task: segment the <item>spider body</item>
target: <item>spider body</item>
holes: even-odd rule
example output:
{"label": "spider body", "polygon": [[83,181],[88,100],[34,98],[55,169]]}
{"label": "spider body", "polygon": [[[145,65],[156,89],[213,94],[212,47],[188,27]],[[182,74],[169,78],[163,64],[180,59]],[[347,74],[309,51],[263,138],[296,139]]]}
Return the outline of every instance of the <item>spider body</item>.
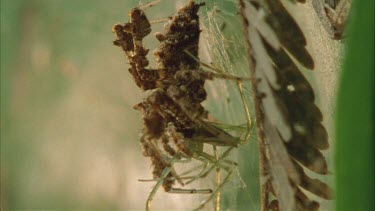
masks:
{"label": "spider body", "polygon": [[[169,167],[166,156],[158,146],[161,145],[168,156],[175,156],[178,151],[189,158],[192,154],[185,138],[192,138],[197,131],[199,127],[193,120],[207,117],[207,112],[200,103],[204,101],[207,95],[204,86],[205,78],[198,73],[199,63],[181,50],[186,48],[193,56],[198,56],[198,48],[200,29],[198,11],[199,7],[205,5],[191,1],[171,18],[164,33],[157,33],[156,37],[161,42],[159,47],[154,53],[158,65],[158,69],[147,69],[149,62],[146,57],[149,51],[142,46],[142,39],[151,32],[150,23],[143,11],[138,8],[133,8],[129,13],[130,21],[122,25],[118,24],[112,28],[117,38],[113,43],[122,48],[130,64],[129,71],[132,75],[137,86],[144,90],[154,90],[151,94],[142,102],[133,107],[141,112],[144,124],[141,142],[145,156],[151,157],[154,179],[159,178],[164,168]],[[174,175],[169,174],[163,183],[164,190],[169,191],[172,187]]]}
{"label": "spider body", "polygon": [[[158,188],[162,185],[166,192],[177,193],[200,193],[212,195],[200,206],[202,207],[216,195],[216,207],[220,207],[220,187],[228,180],[236,166],[235,162],[225,159],[233,148],[237,146],[242,140],[231,135],[207,121],[208,111],[200,104],[208,97],[204,87],[205,81],[217,78],[235,80],[239,88],[247,115],[248,129],[245,142],[248,138],[251,122],[240,81],[249,79],[224,74],[219,70],[212,69],[220,74],[200,70],[200,64],[207,65],[198,60],[198,47],[200,32],[198,10],[205,3],[196,3],[191,0],[187,5],[179,10],[177,14],[170,18],[163,33],[156,33],[156,37],[160,42],[160,46],[153,52],[158,66],[154,69],[148,67],[149,63],[147,56],[149,50],[143,47],[142,39],[150,33],[150,23],[140,6],[132,9],[129,14],[131,20],[124,24],[118,24],[113,27],[113,31],[117,38],[114,42],[114,45],[121,47],[130,65],[129,70],[137,86],[143,90],[151,90],[150,94],[141,102],[133,107],[140,112],[144,123],[140,142],[143,149],[143,156],[150,157],[153,168],[153,178],[158,181],[149,195],[146,205],[148,211],[152,199]],[[223,181],[217,180],[217,187],[215,191],[208,189],[183,189],[174,187],[175,180],[182,186],[205,177],[216,168],[217,177],[220,178],[220,167],[228,173]],[[182,162],[191,160],[201,162],[202,169],[198,174],[183,178],[184,174],[178,174],[174,169],[174,162]],[[204,152],[203,147],[204,143],[213,146],[214,156]],[[216,150],[216,146],[229,147],[220,157]],[[190,179],[186,184],[183,179]]]}

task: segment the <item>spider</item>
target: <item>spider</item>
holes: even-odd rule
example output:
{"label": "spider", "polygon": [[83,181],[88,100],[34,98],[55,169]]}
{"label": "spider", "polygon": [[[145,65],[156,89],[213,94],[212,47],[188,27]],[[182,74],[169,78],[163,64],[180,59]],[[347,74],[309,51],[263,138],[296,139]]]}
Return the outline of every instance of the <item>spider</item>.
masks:
{"label": "spider", "polygon": [[[162,186],[167,193],[192,193],[211,194],[209,198],[203,202],[199,208],[203,208],[208,202],[216,196],[216,210],[220,210],[220,189],[231,176],[236,165],[235,162],[225,159],[232,149],[245,142],[249,139],[251,120],[242,87],[242,82],[249,79],[226,74],[219,69],[202,62],[198,58],[198,45],[200,32],[198,10],[205,3],[196,3],[191,0],[169,20],[164,33],[156,33],[156,37],[160,42],[160,46],[153,52],[157,63],[157,68],[148,68],[149,62],[146,56],[150,50],[143,47],[142,39],[151,33],[151,24],[144,12],[145,8],[155,5],[158,1],[153,2],[133,8],[129,13],[130,21],[123,24],[117,24],[113,27],[113,31],[117,38],[114,42],[114,45],[121,47],[130,65],[129,71],[138,87],[144,91],[148,90],[152,91],[146,99],[133,107],[141,112],[144,124],[142,135],[140,140],[144,156],[151,158],[153,169],[153,177],[157,182],[150,193],[146,202],[146,210],[150,209],[151,202],[158,188]],[[244,139],[233,136],[207,120],[209,112],[200,104],[206,99],[207,95],[204,85],[206,80],[212,80],[216,78],[237,81],[247,117],[247,131]],[[193,182],[198,179],[206,177],[215,167],[217,174],[217,187],[214,191],[210,189],[183,189],[174,187],[175,180],[182,186]],[[177,173],[173,164],[185,161],[196,160],[202,163],[200,173],[193,176],[184,177],[194,169],[190,170],[186,173]],[[210,155],[203,150],[204,143],[213,146],[214,155]],[[220,156],[217,151],[216,146],[228,147]],[[220,169],[224,169],[227,173],[226,177],[221,182]],[[201,64],[214,72],[205,71],[200,68]]]}

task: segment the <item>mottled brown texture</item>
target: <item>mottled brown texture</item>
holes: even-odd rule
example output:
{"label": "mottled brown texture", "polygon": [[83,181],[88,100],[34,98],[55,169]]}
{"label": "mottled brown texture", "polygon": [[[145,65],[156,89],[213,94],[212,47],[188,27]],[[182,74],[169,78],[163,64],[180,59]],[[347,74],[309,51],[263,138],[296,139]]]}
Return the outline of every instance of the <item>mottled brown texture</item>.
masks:
{"label": "mottled brown texture", "polygon": [[117,46],[120,46],[125,53],[126,57],[130,64],[129,72],[131,73],[137,86],[144,90],[156,89],[157,80],[160,78],[158,70],[150,69],[145,68],[149,65],[149,61],[146,57],[149,51],[149,50],[144,48],[142,44],[142,39],[146,36],[151,33],[151,26],[146,16],[143,11],[137,8],[133,8],[129,13],[130,21],[122,25],[117,23],[112,29],[117,38],[113,43]]}

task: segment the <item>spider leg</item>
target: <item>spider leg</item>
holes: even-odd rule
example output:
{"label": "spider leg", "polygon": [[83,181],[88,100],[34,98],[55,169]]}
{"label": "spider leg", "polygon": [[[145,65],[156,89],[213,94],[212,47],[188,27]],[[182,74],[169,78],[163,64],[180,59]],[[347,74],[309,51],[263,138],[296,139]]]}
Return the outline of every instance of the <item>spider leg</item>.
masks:
{"label": "spider leg", "polygon": [[209,121],[208,123],[213,125],[217,127],[226,131],[242,131],[248,126],[247,123],[238,125],[226,124],[227,123],[215,122]]}
{"label": "spider leg", "polygon": [[[228,146],[232,146],[236,147],[239,144],[240,140],[221,129],[207,122],[200,118],[200,113],[195,113],[194,114],[195,110],[191,108],[197,108],[197,104],[192,102],[186,97],[177,97],[173,92],[168,90],[166,93],[169,98],[180,108],[185,117],[189,119],[193,122],[197,124],[198,129],[202,129],[205,131],[210,133],[210,137],[215,137],[211,140],[217,140],[216,144],[220,145]],[[206,139],[207,142],[210,139]],[[209,143],[211,144],[215,144],[216,143]]]}
{"label": "spider leg", "polygon": [[251,79],[252,78],[245,77],[241,77],[229,74],[227,74],[222,70],[219,68],[213,66],[201,61],[188,51],[186,50],[183,51],[192,58],[203,66],[215,72],[209,72],[201,70],[199,72],[204,78],[209,79],[213,79],[215,78],[228,80],[239,81],[250,81]]}
{"label": "spider leg", "polygon": [[[232,166],[232,165],[236,166],[238,165],[234,162],[228,160],[224,160],[225,157],[227,157],[233,148],[234,147],[229,147],[220,157],[219,155],[220,159],[216,160],[214,157],[215,160],[214,161],[210,161],[212,158],[207,156],[211,156],[209,155],[205,155],[205,158],[209,157],[208,158],[209,161],[208,161],[206,160],[207,163],[211,165],[210,166],[201,171],[200,174],[197,175],[187,182],[185,184],[187,185],[193,182],[198,179],[203,178],[204,178],[211,172],[212,172],[215,167],[220,167],[224,169],[225,171],[229,172],[228,168],[221,163],[224,162],[225,162]],[[200,158],[196,158],[197,156],[194,157],[197,159],[202,159]]]}
{"label": "spider leg", "polygon": [[[162,172],[155,185],[152,189],[147,199],[146,204],[146,211],[149,211],[151,206],[151,202],[156,193],[165,180],[171,172],[172,167],[165,167]],[[184,194],[211,194],[213,190],[209,189],[188,189],[176,188],[172,188],[166,192],[169,192],[167,193]],[[177,153],[176,155],[169,160],[169,165],[172,166],[178,160],[179,154]]]}
{"label": "spider leg", "polygon": [[[219,211],[220,209],[220,204],[221,194],[220,190],[219,190],[216,195],[215,206],[215,211]],[[220,168],[218,165],[216,168],[216,184],[219,188],[221,181],[221,175]],[[213,149],[216,162],[220,161],[219,160],[219,155],[217,151],[217,147],[214,145],[213,144]]]}
{"label": "spider leg", "polygon": [[[193,158],[202,162],[202,164],[196,166],[184,172],[179,174],[179,178],[183,180],[190,180],[187,182],[185,182],[185,185],[189,184],[198,179],[206,177],[213,169],[215,166],[215,161],[214,163],[209,160],[205,160],[204,158],[196,157]],[[158,181],[158,177],[157,179],[138,179],[139,182],[149,182]],[[193,172],[199,170],[200,168],[200,172],[198,174],[191,176],[186,176],[184,175],[188,175]],[[235,163],[228,160],[223,160],[220,162],[225,162],[232,165],[236,165]],[[216,163],[216,165],[221,165],[227,172],[227,169],[220,163]],[[176,160],[175,163],[180,163],[180,160]]]}
{"label": "spider leg", "polygon": [[213,66],[205,63],[201,61],[193,55],[188,51],[184,50],[185,53],[198,62],[203,66],[208,68],[214,71],[215,73],[212,72],[200,71],[200,75],[206,79],[212,79],[216,78],[230,80],[236,81],[241,97],[241,98],[244,108],[246,116],[247,125],[247,129],[245,137],[242,143],[246,143],[250,138],[251,134],[252,122],[248,106],[242,85],[242,81],[251,80],[250,78],[240,77],[228,74],[225,74],[224,71],[219,68]]}
{"label": "spider leg", "polygon": [[[222,182],[215,190],[210,196],[211,197],[207,198],[198,208],[194,209],[197,210],[204,208],[205,205],[212,200],[215,195],[220,194],[220,191],[223,187],[229,180],[233,173],[236,166],[234,164],[231,169],[229,171],[225,178],[224,178]],[[217,206],[216,207],[217,209]]]}
{"label": "spider leg", "polygon": [[[199,209],[203,207],[216,196],[215,201],[215,210],[220,210],[220,206],[221,194],[220,190],[224,184],[228,181],[232,173],[234,168],[234,167],[238,165],[234,162],[227,160],[223,160],[228,156],[230,152],[234,147],[229,148],[220,156],[217,150],[217,146],[213,145],[213,149],[214,155],[212,156],[206,153],[202,152],[195,152],[193,158],[206,162],[201,172],[185,183],[189,184],[193,182],[198,179],[204,178],[211,172],[216,168],[216,189],[204,203],[200,205]],[[222,184],[221,167],[228,173]],[[228,169],[226,166],[223,166],[224,161],[233,166]]]}
{"label": "spider leg", "polygon": [[249,110],[245,95],[243,91],[243,89],[241,81],[237,81],[237,86],[238,86],[241,97],[241,98],[244,108],[246,115],[247,126],[246,131],[245,139],[241,142],[243,143],[247,143],[251,136],[251,132],[252,124],[251,116]]}
{"label": "spider leg", "polygon": [[[212,193],[208,199],[204,203],[199,206],[202,208],[211,200],[216,196],[215,201],[215,210],[220,210],[220,206],[221,194],[220,190],[222,187],[229,179],[234,167],[238,165],[236,163],[225,159],[229,154],[234,147],[230,147],[221,155],[218,153],[216,145],[213,145],[213,149],[214,155],[212,156],[204,152],[194,152],[192,158],[196,159],[206,163],[203,168],[201,172],[185,183],[189,184],[193,182],[198,179],[204,178],[211,172],[216,168],[216,185],[217,187],[214,193]],[[221,167],[229,174],[225,178],[222,184],[221,177],[222,179],[221,173]],[[232,166],[229,170],[226,166],[223,166],[224,161]]]}
{"label": "spider leg", "polygon": [[176,188],[172,188],[172,189],[168,191],[168,193],[183,194],[211,194],[212,192],[212,190],[210,189],[188,189]]}
{"label": "spider leg", "polygon": [[[234,137],[233,137],[229,140],[224,140],[219,137],[199,137],[198,141],[208,144],[218,146],[231,146],[236,147],[240,142],[241,144],[241,139]],[[208,128],[204,127],[202,128],[206,129]],[[210,132],[212,132],[211,130]],[[225,135],[227,135],[226,133]]]}
{"label": "spider leg", "polygon": [[[154,151],[157,157],[160,157],[165,167],[157,180],[156,184],[150,193],[146,203],[146,210],[149,209],[152,200],[157,191],[166,179],[172,179],[167,175],[172,175],[172,178],[180,182],[180,184],[183,184],[182,180],[181,175],[177,174],[174,169],[174,163],[178,162],[185,153],[186,155],[186,150],[184,150],[184,146],[192,152],[188,154],[193,159],[201,161],[205,164],[201,172],[188,181],[186,184],[205,177],[216,168],[216,181],[217,187],[215,193],[212,194],[212,190],[210,189],[189,189],[175,188],[171,188],[166,191],[170,193],[185,194],[211,194],[211,196],[200,206],[203,206],[216,196],[215,207],[216,210],[220,208],[220,187],[222,187],[221,180],[221,167],[230,175],[233,167],[228,170],[228,167],[224,164],[229,164],[232,166],[236,166],[235,163],[224,159],[229,155],[229,153],[234,147],[228,148],[220,157],[217,152],[216,145],[213,145],[214,150],[214,154],[213,156],[205,152],[203,152],[203,148],[197,147],[191,147],[195,146],[194,141],[200,145],[199,142],[205,143],[204,139],[197,138],[197,140],[190,139],[184,138],[178,135],[174,127],[172,122],[165,131],[169,131],[169,133],[165,133],[166,137],[174,137],[182,140],[176,140],[175,143],[184,143],[184,139],[188,143],[193,143],[187,146],[181,145],[169,162],[167,159],[165,154],[164,156],[154,141],[150,140],[149,142],[153,151]],[[224,181],[228,179],[228,175],[225,180]],[[143,180],[146,181],[151,181],[149,180]]]}
{"label": "spider leg", "polygon": [[[184,186],[184,184],[182,180],[180,179],[173,166],[170,162],[168,162],[166,158],[162,154],[155,144],[151,140],[150,143],[154,151],[162,160],[165,166],[169,166],[170,170],[169,170],[170,172],[173,176],[180,184],[180,185]],[[178,156],[178,154],[177,153],[174,157]]]}
{"label": "spider leg", "polygon": [[[202,174],[203,171],[205,171],[205,169],[209,167],[210,164],[211,163],[202,161],[202,164],[196,166],[180,174],[181,178],[184,179],[189,179],[189,180],[195,177],[196,176],[186,176],[184,175],[189,175],[191,173],[200,169],[200,173],[198,173],[198,175]],[[187,184],[186,182],[185,184]]]}
{"label": "spider leg", "polygon": [[[163,183],[164,181],[167,177],[171,171],[171,168],[167,167],[165,167],[162,172],[155,185],[152,189],[147,199],[146,204],[146,211],[148,211],[150,210],[151,202],[153,198],[157,191]],[[170,165],[174,165],[173,164],[177,158],[177,154],[169,161]]]}
{"label": "spider leg", "polygon": [[[228,133],[221,129],[216,127],[201,119],[190,119],[195,122],[201,127],[206,130],[210,132],[213,136],[212,138],[204,138],[205,142],[212,144],[223,145],[237,147],[239,140],[238,138],[234,137]],[[186,109],[184,108],[181,109],[186,112]],[[210,141],[211,139],[211,143]]]}

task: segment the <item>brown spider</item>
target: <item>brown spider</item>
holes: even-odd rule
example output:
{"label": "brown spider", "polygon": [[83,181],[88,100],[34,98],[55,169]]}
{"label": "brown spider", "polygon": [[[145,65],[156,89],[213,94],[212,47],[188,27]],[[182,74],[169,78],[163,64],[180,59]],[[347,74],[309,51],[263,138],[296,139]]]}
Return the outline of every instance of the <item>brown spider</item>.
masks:
{"label": "brown spider", "polygon": [[[220,187],[230,178],[235,163],[224,159],[234,147],[238,145],[241,140],[220,129],[207,121],[208,113],[201,104],[206,99],[207,95],[204,85],[205,81],[219,78],[237,81],[240,88],[242,99],[245,100],[242,92],[241,81],[247,79],[224,74],[219,70],[209,67],[218,73],[201,71],[200,65],[209,66],[197,60],[199,37],[200,32],[198,10],[205,3],[196,3],[191,0],[186,6],[179,10],[177,14],[173,16],[165,27],[165,32],[156,34],[157,38],[161,43],[154,53],[157,63],[157,69],[147,68],[149,62],[146,57],[149,51],[143,47],[142,40],[151,32],[150,23],[141,6],[133,8],[129,13],[130,21],[124,24],[117,24],[112,28],[117,38],[114,42],[114,45],[121,47],[125,54],[130,66],[129,70],[139,88],[152,91],[146,99],[133,107],[141,112],[144,123],[143,133],[141,139],[144,156],[151,158],[153,169],[153,177],[158,181],[149,196],[146,205],[147,210],[150,206],[150,202],[161,184],[166,192],[177,193],[213,193],[201,206],[202,207],[219,192]],[[201,173],[193,177],[189,177],[190,181],[185,184],[206,176],[215,168],[222,168],[228,172],[226,178],[220,183],[215,191],[208,189],[182,189],[173,187],[175,179],[183,186],[183,177],[174,170],[173,163],[187,159],[194,159],[202,162],[204,166],[212,165],[208,168],[204,168]],[[220,157],[211,155],[203,151],[203,144],[211,144],[216,151],[216,146],[226,146],[229,148]],[[248,113],[248,125],[250,126],[250,118]],[[248,112],[247,105],[243,105]]]}

